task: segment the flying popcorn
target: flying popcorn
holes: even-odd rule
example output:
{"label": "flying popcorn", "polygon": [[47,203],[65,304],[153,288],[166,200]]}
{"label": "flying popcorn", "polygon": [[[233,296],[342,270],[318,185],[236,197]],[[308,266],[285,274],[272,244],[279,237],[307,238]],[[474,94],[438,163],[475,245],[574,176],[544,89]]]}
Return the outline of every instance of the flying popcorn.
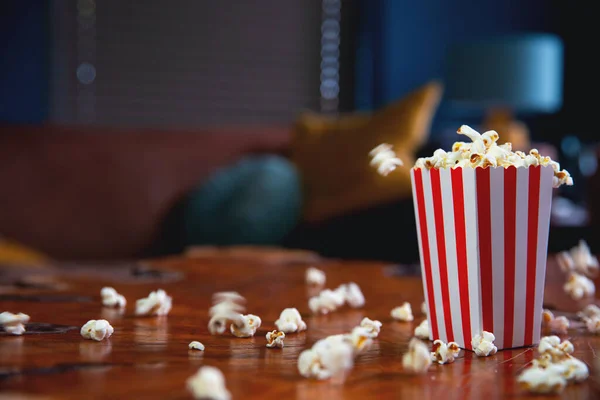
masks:
{"label": "flying popcorn", "polygon": [[420,339],[428,340],[430,337],[430,333],[429,324],[427,319],[425,319],[415,328],[414,332],[414,336]]}
{"label": "flying popcorn", "polygon": [[574,300],[580,300],[584,298],[593,296],[595,292],[595,285],[593,281],[585,276],[578,273],[572,272],[569,276],[566,282],[563,286],[563,290]]}
{"label": "flying popcorn", "polygon": [[414,320],[411,306],[409,302],[405,302],[400,306],[396,307],[391,310],[391,315],[393,319],[401,321],[409,322]]}
{"label": "flying popcorn", "polygon": [[266,346],[270,348],[278,347],[279,348],[283,348],[284,346],[285,333],[281,331],[274,330],[272,331],[267,333],[266,336],[267,343]]}
{"label": "flying popcorn", "polygon": [[556,257],[562,271],[566,273],[575,272],[590,277],[595,277],[598,273],[600,266],[597,258],[592,254],[586,240],[580,240],[577,245],[569,250],[558,253]]}
{"label": "flying popcorn", "polygon": [[250,314],[246,315],[242,315],[238,318],[234,319],[230,327],[230,331],[234,336],[241,337],[245,338],[254,336],[257,330],[261,325],[262,321],[258,316]]}
{"label": "flying popcorn", "polygon": [[189,343],[188,348],[191,350],[195,350],[204,351],[205,349],[205,347],[201,342],[197,341],[193,341]]}
{"label": "flying popcorn", "polygon": [[213,306],[209,309],[209,314],[211,317],[208,324],[208,329],[211,335],[224,334],[229,324],[235,320],[239,324],[243,324],[242,314],[245,310],[244,304],[246,300],[245,298],[236,292],[217,292],[212,297]]}
{"label": "flying popcorn", "polygon": [[136,306],[135,315],[150,315],[163,316],[168,314],[172,307],[172,299],[163,289],[159,289],[150,293],[148,297],[136,300]]}
{"label": "flying popcorn", "polygon": [[545,309],[542,313],[542,329],[550,333],[562,334],[566,334],[570,325],[569,320],[564,316],[555,317],[553,313],[549,310]]}
{"label": "flying popcorn", "polygon": [[370,338],[376,338],[379,334],[382,324],[380,321],[376,320],[372,320],[366,317],[361,321],[360,326],[366,329],[368,333]]}
{"label": "flying popcorn", "polygon": [[203,366],[191,377],[187,381],[187,388],[193,395],[195,399],[227,400],[231,400],[231,393],[226,389],[224,376],[218,368],[210,366]]}
{"label": "flying popcorn", "polygon": [[377,147],[370,151],[369,155],[372,159],[370,165],[377,168],[377,172],[381,175],[385,176],[396,169],[398,166],[402,166],[403,164],[402,160],[397,157],[390,144],[384,144],[377,145]]}
{"label": "flying popcorn", "polygon": [[547,394],[556,394],[561,392],[567,384],[567,381],[563,375],[565,368],[560,365],[552,365],[546,368],[534,367],[527,368],[518,376],[517,381],[520,387],[524,390],[532,393]]}
{"label": "flying popcorn", "polygon": [[305,279],[307,284],[310,285],[318,286],[322,286],[325,284],[326,280],[326,276],[324,272],[314,267],[309,267],[306,271]]}
{"label": "flying popcorn", "polygon": [[114,288],[110,287],[103,287],[101,290],[102,304],[107,307],[115,307],[122,308],[126,306],[126,300],[124,296],[118,293]]}
{"label": "flying popcorn", "polygon": [[491,333],[483,330],[482,334],[479,334],[472,338],[472,346],[477,356],[486,357],[497,353],[497,347],[493,343],[496,337]]}
{"label": "flying popcorn", "polygon": [[412,338],[409,343],[408,348],[408,352],[403,355],[402,360],[402,364],[405,371],[412,373],[417,373],[417,374],[426,372],[429,368],[432,362],[428,346],[417,338]]}
{"label": "flying popcorn", "polygon": [[431,356],[431,360],[439,364],[446,364],[453,363],[455,359],[459,354],[461,350],[456,342],[451,342],[447,344],[442,341],[438,339],[433,342],[433,350],[430,354]]}
{"label": "flying popcorn", "polygon": [[110,337],[114,333],[114,329],[108,321],[102,319],[100,320],[91,320],[82,326],[80,333],[83,338],[97,341],[101,341]]}
{"label": "flying popcorn", "polygon": [[287,333],[299,332],[307,329],[307,324],[303,321],[299,311],[295,308],[285,308],[281,313],[279,317],[275,322],[278,330]]}
{"label": "flying popcorn", "polygon": [[26,330],[25,325],[30,319],[29,315],[22,313],[14,314],[10,312],[5,311],[5,312],[0,313],[0,324],[5,331],[10,334],[15,335],[22,335]]}

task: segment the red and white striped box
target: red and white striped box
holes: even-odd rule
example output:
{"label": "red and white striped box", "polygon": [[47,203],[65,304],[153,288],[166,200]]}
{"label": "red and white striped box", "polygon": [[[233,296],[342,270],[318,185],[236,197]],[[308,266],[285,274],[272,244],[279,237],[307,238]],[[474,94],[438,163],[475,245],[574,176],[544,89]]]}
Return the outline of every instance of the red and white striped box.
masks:
{"label": "red and white striped box", "polygon": [[539,342],[540,336],[552,192],[553,169],[549,166],[539,167],[517,168],[512,167],[478,168],[412,169],[411,174],[423,283],[430,327],[430,340],[440,339],[446,342],[455,341],[463,348],[472,350],[471,339],[483,331],[492,332],[496,338],[495,343],[499,350],[531,345]]}

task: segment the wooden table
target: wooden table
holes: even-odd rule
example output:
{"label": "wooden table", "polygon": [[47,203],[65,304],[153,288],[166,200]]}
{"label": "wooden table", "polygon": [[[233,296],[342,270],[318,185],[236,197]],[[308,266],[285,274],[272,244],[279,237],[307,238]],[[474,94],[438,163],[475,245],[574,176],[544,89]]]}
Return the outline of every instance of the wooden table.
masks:
{"label": "wooden table", "polygon": [[[479,358],[470,352],[461,352],[460,358],[450,365],[432,365],[427,374],[416,376],[403,372],[400,360],[414,329],[424,318],[420,311],[423,296],[420,278],[406,269],[375,262],[323,260],[309,253],[288,255],[272,253],[201,251],[192,256],[106,265],[55,265],[0,269],[0,311],[23,312],[32,316],[26,335],[9,336],[0,332],[0,398],[74,398],[191,399],[184,382],[202,366],[211,365],[221,369],[234,399],[266,398],[312,400],[319,399],[411,398],[420,399],[493,399],[505,397],[529,397],[516,386],[515,377],[537,354],[532,348],[502,351],[488,358]],[[299,375],[296,364],[299,353],[327,335],[348,332],[366,316],[383,322],[381,333],[367,352],[357,358],[356,364],[343,385],[306,379]],[[212,294],[218,291],[237,291],[247,298],[247,312],[260,316],[264,322],[254,338],[237,338],[230,335],[212,336],[206,331]],[[345,282],[358,282],[368,302],[362,309],[344,308],[325,316],[311,315],[306,302],[313,291],[304,284],[304,272],[308,265],[315,265],[327,273],[327,287],[334,288]],[[600,398],[600,379],[596,353],[600,348],[600,337],[586,334],[580,322],[574,322],[568,336],[575,346],[575,355],[587,363],[591,372],[590,378],[582,384],[567,386],[562,398]],[[298,307],[308,325],[308,331],[287,335],[284,349],[268,349],[264,334],[275,328],[274,322],[284,307]],[[134,301],[159,288],[166,290],[173,298],[173,308],[167,317],[134,317]],[[571,302],[560,290],[561,274],[550,260],[545,304],[561,307],[570,318],[584,304]],[[83,340],[78,329],[90,319],[108,319],[116,330],[111,338],[101,342]],[[99,293],[102,286],[113,286],[129,300],[124,313],[102,307]],[[405,301],[412,303],[415,319],[414,323],[394,322],[389,310]],[[201,341],[207,347],[204,352],[187,350],[191,340]]]}

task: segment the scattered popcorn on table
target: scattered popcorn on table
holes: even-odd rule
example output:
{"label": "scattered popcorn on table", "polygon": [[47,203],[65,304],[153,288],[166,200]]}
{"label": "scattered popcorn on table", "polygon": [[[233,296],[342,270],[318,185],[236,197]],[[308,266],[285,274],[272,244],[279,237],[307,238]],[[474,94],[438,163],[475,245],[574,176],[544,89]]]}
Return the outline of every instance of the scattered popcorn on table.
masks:
{"label": "scattered popcorn on table", "polygon": [[595,277],[598,273],[600,266],[597,258],[592,254],[586,240],[580,240],[577,246],[572,248],[568,251],[564,251],[557,254],[556,258],[562,271],[566,273],[575,272],[590,277]]}
{"label": "scattered popcorn on table", "polygon": [[584,298],[593,296],[595,292],[595,285],[593,281],[585,276],[574,272],[571,272],[569,276],[566,283],[564,284],[563,289],[572,299],[576,300],[580,300]]}
{"label": "scattered popcorn on table", "polygon": [[285,308],[281,313],[279,317],[275,322],[278,330],[287,333],[299,332],[307,329],[307,324],[303,321],[299,311],[295,308]]}
{"label": "scattered popcorn on table", "polygon": [[29,315],[22,313],[14,314],[10,312],[7,311],[0,313],[0,324],[5,331],[10,334],[15,335],[22,335],[26,330],[25,325],[30,319]]}
{"label": "scattered popcorn on table", "polygon": [[108,338],[114,333],[114,329],[107,320],[91,320],[82,326],[80,333],[83,338],[97,341],[101,341],[106,338]]}
{"label": "scattered popcorn on table", "polygon": [[426,317],[428,313],[427,305],[426,302],[423,302],[421,305],[421,311]]}
{"label": "scattered popcorn on table", "polygon": [[401,321],[409,322],[414,320],[414,319],[411,306],[409,302],[405,302],[400,306],[396,307],[391,310],[391,315],[393,319]]}
{"label": "scattered popcorn on table", "polygon": [[260,326],[262,322],[260,318],[255,315],[250,314],[246,315],[241,315],[241,318],[236,318],[230,326],[230,330],[233,335],[239,337],[252,337]]}
{"label": "scattered popcorn on table", "polygon": [[372,320],[366,317],[361,321],[360,326],[366,329],[369,334],[371,338],[376,338],[378,335],[382,326],[381,322],[377,320]]}
{"label": "scattered popcorn on table", "polygon": [[570,325],[569,320],[564,316],[554,317],[554,314],[550,310],[544,309],[542,315],[542,329],[547,332],[551,333],[562,334],[566,334]]}
{"label": "scattered popcorn on table", "polygon": [[519,168],[539,165],[552,167],[554,172],[553,183],[554,189],[563,185],[573,186],[573,181],[568,171],[560,169],[560,164],[549,157],[541,156],[536,149],[531,149],[528,155],[520,151],[513,152],[511,143],[497,144],[500,135],[495,131],[488,131],[481,134],[468,126],[463,124],[456,132],[470,138],[473,143],[457,142],[453,144],[451,153],[440,149],[436,150],[431,157],[420,158],[416,160],[414,168],[436,169],[445,168],[468,167],[474,168],[479,167],[506,167],[513,166]]}
{"label": "scattered popcorn on table", "polygon": [[557,362],[562,361],[568,357],[569,357],[572,352],[573,354],[574,348],[573,344],[567,340],[561,342],[561,339],[557,336],[554,335],[542,337],[538,346],[538,353],[541,355],[548,355],[551,359],[552,362]]}
{"label": "scattered popcorn on table", "polygon": [[205,347],[201,342],[197,341],[191,341],[188,346],[190,350],[197,350],[204,351],[205,349]]}
{"label": "scattered popcorn on table", "polygon": [[372,332],[367,328],[360,326],[356,326],[358,327],[354,327],[350,334],[345,335],[347,339],[349,339],[356,353],[360,353],[367,349],[372,343]]}
{"label": "scattered popcorn on table", "polygon": [[411,373],[423,373],[427,371],[432,362],[431,356],[427,345],[417,338],[412,338],[409,343],[408,352],[403,355],[402,360],[403,369]]}
{"label": "scattered popcorn on table", "polygon": [[592,318],[596,317],[600,318],[600,307],[594,304],[589,304],[581,311],[577,313],[577,316],[583,320],[587,318]]}
{"label": "scattered popcorn on table", "polygon": [[211,317],[208,324],[208,329],[211,335],[224,334],[231,321],[236,320],[240,323],[243,323],[241,318],[242,314],[241,313],[245,311],[245,307],[243,304],[247,300],[236,292],[229,292],[217,292],[212,297],[213,306],[209,309],[209,314]]}
{"label": "scattered popcorn on table", "polygon": [[314,267],[309,267],[306,271],[305,279],[307,284],[312,285],[318,286],[322,286],[325,284],[326,280],[326,276],[324,272]]}
{"label": "scattered popcorn on table", "polygon": [[456,342],[451,342],[447,344],[442,341],[438,339],[433,342],[433,346],[431,354],[431,360],[439,364],[444,364],[453,363],[455,359],[459,354],[461,350]]}
{"label": "scattered popcorn on table", "polygon": [[309,306],[310,310],[314,313],[327,314],[330,312],[335,311],[344,301],[343,294],[329,289],[324,289],[316,296],[309,298]]}
{"label": "scattered popcorn on table", "polygon": [[589,332],[593,334],[600,334],[600,316],[593,316],[595,317],[587,318],[584,320],[588,331]]}
{"label": "scattered popcorn on table", "polygon": [[493,343],[496,337],[491,333],[483,330],[482,334],[479,334],[472,338],[472,346],[477,356],[486,357],[497,353],[497,347]]}
{"label": "scattered popcorn on table", "polygon": [[334,335],[318,341],[314,344],[312,348],[301,352],[298,359],[298,369],[301,375],[308,378],[313,378],[321,380],[330,378],[348,371],[353,367],[355,350],[351,343],[342,335]]}
{"label": "scattered popcorn on table", "polygon": [[414,330],[414,336],[420,339],[423,339],[428,340],[430,337],[430,333],[429,324],[427,319],[424,319]]}
{"label": "scattered popcorn on table", "polygon": [[517,381],[519,385],[522,389],[532,393],[547,394],[556,394],[561,392],[565,387],[568,381],[564,378],[563,373],[565,368],[559,365],[552,365],[546,368],[535,367],[530,367],[526,369],[518,376]]}
{"label": "scattered popcorn on table", "polygon": [[344,288],[344,297],[345,301],[349,306],[353,308],[357,308],[361,307],[365,305],[365,299],[363,294],[360,288],[355,282],[350,282],[346,284],[340,286]]}
{"label": "scattered popcorn on table", "polygon": [[203,366],[191,377],[187,381],[187,387],[192,393],[195,399],[226,400],[231,400],[231,393],[226,389],[224,376],[218,368],[210,366]]}
{"label": "scattered popcorn on table", "polygon": [[267,333],[266,336],[267,343],[266,346],[270,348],[278,347],[279,348],[283,348],[284,346],[285,333],[281,331],[274,330],[272,331]]}
{"label": "scattered popcorn on table", "polygon": [[124,296],[116,292],[115,288],[109,287],[103,287],[101,290],[102,304],[107,307],[115,307],[122,308],[126,306],[126,300]]}
{"label": "scattered popcorn on table", "polygon": [[136,306],[135,315],[150,315],[163,316],[168,314],[171,309],[172,305],[172,299],[163,289],[159,289],[156,291],[151,292],[147,298],[138,299],[136,302]]}
{"label": "scattered popcorn on table", "polygon": [[370,151],[369,156],[373,158],[370,163],[371,166],[376,167],[379,174],[385,176],[387,175],[398,167],[403,165],[402,160],[398,158],[393,150],[391,145],[385,143],[377,146],[377,147]]}

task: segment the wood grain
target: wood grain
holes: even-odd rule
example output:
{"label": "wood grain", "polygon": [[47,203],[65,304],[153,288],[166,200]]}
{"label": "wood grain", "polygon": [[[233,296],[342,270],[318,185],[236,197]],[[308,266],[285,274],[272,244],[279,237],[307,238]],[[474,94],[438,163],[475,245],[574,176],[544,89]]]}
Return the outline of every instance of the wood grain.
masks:
{"label": "wood grain", "polygon": [[[46,272],[57,285],[33,286],[13,285],[15,280],[0,273],[0,310],[29,313],[32,324],[28,333],[20,337],[0,334],[0,398],[51,399],[86,398],[191,399],[184,382],[203,365],[216,366],[222,370],[233,399],[272,398],[310,400],[321,399],[409,398],[428,399],[496,399],[506,397],[528,398],[516,385],[516,376],[535,356],[535,349],[529,348],[501,351],[490,358],[479,358],[464,350],[454,364],[433,365],[425,375],[416,376],[405,373],[401,365],[401,357],[416,325],[425,318],[419,311],[423,296],[420,277],[400,274],[390,266],[376,262],[311,260],[311,264],[262,262],[260,257],[221,257],[216,253],[213,257],[182,257],[144,261],[143,265],[161,273],[134,275],[135,263],[86,266],[52,266]],[[299,375],[296,363],[299,353],[327,335],[348,332],[366,316],[383,322],[381,333],[367,352],[357,358],[356,364],[343,385],[306,379]],[[243,339],[228,335],[212,336],[207,332],[208,312],[213,292],[235,290],[247,298],[247,311],[260,316],[264,322],[255,337]],[[316,265],[327,273],[327,288],[352,281],[360,285],[368,301],[362,309],[343,308],[327,316],[311,316],[306,302],[313,292],[303,282],[307,265]],[[562,398],[600,398],[600,380],[596,353],[600,354],[600,337],[587,334],[577,322],[567,336],[575,345],[575,355],[588,364],[592,375],[586,382],[567,387]],[[287,335],[284,349],[266,348],[265,334],[274,328],[274,322],[284,307],[298,307],[308,325],[308,331]],[[165,289],[173,298],[173,309],[167,317],[134,317],[134,301],[159,288]],[[583,305],[563,297],[560,287],[562,277],[551,259],[549,267],[546,303],[563,308],[569,317]],[[100,342],[83,340],[78,329],[90,319],[107,318],[116,330],[110,339]],[[125,313],[101,307],[99,290],[106,285],[114,287],[129,300]],[[389,310],[405,301],[412,303],[415,319],[414,323],[392,322]],[[194,339],[207,346],[204,352],[190,351],[187,346]],[[45,324],[54,324],[59,326],[54,332]]]}

